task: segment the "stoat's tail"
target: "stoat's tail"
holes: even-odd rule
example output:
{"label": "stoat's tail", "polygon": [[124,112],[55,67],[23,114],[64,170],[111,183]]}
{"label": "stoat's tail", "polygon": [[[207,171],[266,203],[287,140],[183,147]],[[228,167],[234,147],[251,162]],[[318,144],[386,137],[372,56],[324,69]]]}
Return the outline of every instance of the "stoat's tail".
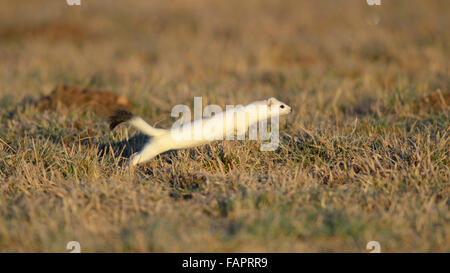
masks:
{"label": "stoat's tail", "polygon": [[130,112],[123,110],[119,110],[115,112],[109,117],[110,125],[110,129],[112,130],[118,125],[123,122],[127,122],[136,128],[140,131],[150,136],[156,136],[161,135],[167,133],[168,130],[160,129],[155,128],[151,126],[144,120],[138,116],[135,115]]}

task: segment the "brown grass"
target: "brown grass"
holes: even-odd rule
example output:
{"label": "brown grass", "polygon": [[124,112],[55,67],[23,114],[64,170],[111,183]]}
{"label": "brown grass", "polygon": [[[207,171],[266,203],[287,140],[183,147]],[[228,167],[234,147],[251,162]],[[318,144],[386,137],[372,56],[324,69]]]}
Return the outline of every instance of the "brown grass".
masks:
{"label": "brown grass", "polygon": [[[421,100],[438,92],[442,100],[449,91],[449,3],[445,1],[382,1],[381,7],[368,7],[364,1],[205,1],[82,1],[82,7],[69,7],[62,1],[3,1],[0,16],[0,251],[27,252],[64,252],[68,241],[79,240],[83,252],[190,251],[301,251],[363,252],[368,241],[380,241],[382,251],[431,252],[450,251],[450,188],[449,153],[450,149],[448,105],[417,107]],[[164,154],[133,172],[125,171],[119,164],[133,149],[124,145],[128,139],[138,146],[145,140],[125,125],[110,133],[106,121],[89,111],[62,108],[42,112],[32,104],[22,103],[50,93],[58,83],[112,91],[129,98],[136,112],[158,127],[169,128],[173,121],[169,113],[175,104],[192,105],[194,96],[202,96],[204,104],[243,104],[273,95],[293,107],[293,113],[281,120],[281,147],[275,152],[259,152],[259,141],[224,141],[198,148]]]}

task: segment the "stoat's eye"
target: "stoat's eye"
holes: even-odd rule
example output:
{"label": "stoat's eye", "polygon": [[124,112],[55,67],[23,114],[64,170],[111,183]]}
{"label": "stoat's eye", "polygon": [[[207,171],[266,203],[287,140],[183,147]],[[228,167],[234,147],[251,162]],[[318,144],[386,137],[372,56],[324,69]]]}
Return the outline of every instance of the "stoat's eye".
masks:
{"label": "stoat's eye", "polygon": [[283,109],[286,107],[283,105],[281,105],[280,108]]}

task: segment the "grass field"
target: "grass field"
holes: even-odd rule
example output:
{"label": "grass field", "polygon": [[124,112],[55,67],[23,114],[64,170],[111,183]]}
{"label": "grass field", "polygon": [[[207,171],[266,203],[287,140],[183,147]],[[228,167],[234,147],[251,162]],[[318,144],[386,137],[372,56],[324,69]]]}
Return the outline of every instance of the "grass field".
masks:
{"label": "grass field", "polygon": [[[449,68],[450,52],[450,1],[383,0],[380,7],[369,7],[364,0],[332,1],[199,0],[187,1],[91,1],[83,0],[80,7],[68,7],[64,1],[4,1],[0,9],[0,252],[66,252],[67,241],[80,241],[82,252],[260,252],[365,252],[367,242],[374,240],[380,242],[382,252],[450,252],[450,148],[448,95],[450,84]],[[126,125],[110,132],[106,120],[89,111],[60,108],[56,111],[40,111],[29,102],[49,93],[58,83],[109,90],[128,97],[136,113],[161,128],[169,128],[175,119],[170,117],[171,108],[177,104],[193,105],[193,96],[203,96],[203,104],[243,104],[273,96],[291,105],[293,113],[280,119],[280,148],[275,152],[261,152],[259,141],[224,141],[193,149],[164,154],[133,171],[122,169],[117,151],[100,153],[106,143],[120,143],[137,132]],[[431,94],[437,98],[433,104],[423,98]]]}

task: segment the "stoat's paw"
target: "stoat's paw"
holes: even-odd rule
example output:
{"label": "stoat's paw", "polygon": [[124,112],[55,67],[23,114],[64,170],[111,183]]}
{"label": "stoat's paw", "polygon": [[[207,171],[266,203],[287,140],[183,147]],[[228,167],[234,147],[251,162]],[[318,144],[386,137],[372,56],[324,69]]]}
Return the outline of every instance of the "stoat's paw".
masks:
{"label": "stoat's paw", "polygon": [[138,163],[139,160],[138,153],[135,153],[131,155],[127,162],[125,166],[127,168],[131,168],[135,167]]}

